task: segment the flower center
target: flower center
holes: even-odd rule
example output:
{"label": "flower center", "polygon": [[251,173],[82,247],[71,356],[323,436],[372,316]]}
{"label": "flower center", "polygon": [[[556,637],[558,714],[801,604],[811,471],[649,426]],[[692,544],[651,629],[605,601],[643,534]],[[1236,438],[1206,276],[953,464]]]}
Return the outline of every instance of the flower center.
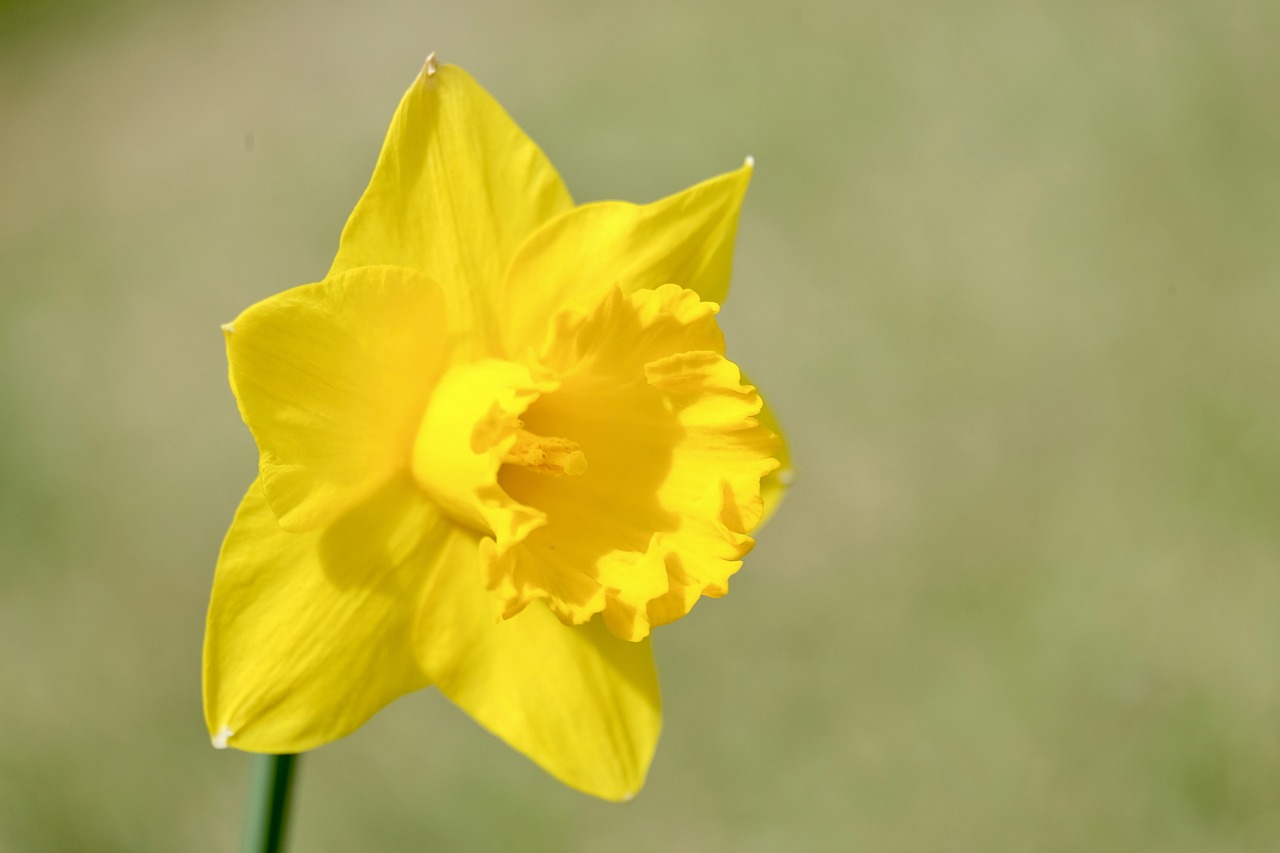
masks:
{"label": "flower center", "polygon": [[534,399],[557,388],[555,382],[535,380],[524,366],[495,359],[453,366],[438,382],[424,413],[412,451],[411,471],[420,486],[452,519],[483,533],[491,533],[502,548],[523,538],[529,530],[546,522],[542,512],[518,504],[503,492],[496,478],[505,461],[525,465],[532,470],[558,473],[585,470],[586,459],[577,445],[564,439],[544,438],[523,431],[519,418]]}
{"label": "flower center", "polygon": [[585,474],[587,468],[587,458],[577,443],[565,438],[540,436],[526,430],[523,421],[517,420],[516,441],[501,460],[506,464],[518,465],[539,473],[558,477],[566,474],[574,476]]}

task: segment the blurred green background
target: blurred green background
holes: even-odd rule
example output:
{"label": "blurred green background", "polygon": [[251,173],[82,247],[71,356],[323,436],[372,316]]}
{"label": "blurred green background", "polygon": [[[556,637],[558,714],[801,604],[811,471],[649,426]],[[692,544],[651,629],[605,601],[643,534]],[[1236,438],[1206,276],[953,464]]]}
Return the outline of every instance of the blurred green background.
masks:
{"label": "blurred green background", "polygon": [[722,315],[732,355],[752,373],[787,425],[802,476],[726,598],[658,635],[667,729],[645,792],[626,807],[598,803],[558,785],[430,691],[397,702],[355,735],[304,758],[293,850],[600,851],[1258,851],[1280,846],[1280,13],[1270,0],[1076,2],[637,2],[303,2],[13,4],[0,5],[0,851],[219,851],[237,849],[250,761],[210,748],[200,713],[199,649],[216,548],[256,461],[227,387],[220,324],[260,297],[323,276],[396,104],[430,49],[470,70],[549,153],[578,199],[654,199],[755,156],[759,167],[742,222],[734,293]]}

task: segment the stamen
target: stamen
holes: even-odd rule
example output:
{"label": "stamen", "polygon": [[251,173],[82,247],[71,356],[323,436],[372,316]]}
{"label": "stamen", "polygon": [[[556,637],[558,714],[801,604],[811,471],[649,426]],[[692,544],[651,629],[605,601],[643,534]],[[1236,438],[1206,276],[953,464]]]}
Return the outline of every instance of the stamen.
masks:
{"label": "stamen", "polygon": [[517,421],[516,442],[503,458],[503,462],[528,468],[536,472],[553,476],[571,475],[575,476],[584,474],[587,469],[587,458],[577,443],[565,438],[539,436],[524,429],[523,422]]}

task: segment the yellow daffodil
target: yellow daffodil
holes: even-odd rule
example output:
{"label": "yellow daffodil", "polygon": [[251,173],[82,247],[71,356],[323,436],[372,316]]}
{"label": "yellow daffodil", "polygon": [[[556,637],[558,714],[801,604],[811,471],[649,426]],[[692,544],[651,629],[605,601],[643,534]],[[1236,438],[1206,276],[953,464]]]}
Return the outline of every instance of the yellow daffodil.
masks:
{"label": "yellow daffodil", "polygon": [[259,474],[237,511],[219,557],[207,627],[204,666],[205,714],[215,745],[269,753],[301,752],[348,734],[396,697],[433,684],[484,726],[568,785],[606,799],[627,799],[641,787],[660,732],[660,698],[648,634],[688,613],[700,596],[723,596],[757,526],[779,497],[785,448],[757,393],[727,358],[715,315],[727,291],[737,219],[752,163],[650,205],[607,202],[575,206],[554,168],[497,103],[462,70],[428,62],[396,112],[370,183],[344,229],[336,259],[325,279],[262,300],[225,326],[232,389],[260,452]]}

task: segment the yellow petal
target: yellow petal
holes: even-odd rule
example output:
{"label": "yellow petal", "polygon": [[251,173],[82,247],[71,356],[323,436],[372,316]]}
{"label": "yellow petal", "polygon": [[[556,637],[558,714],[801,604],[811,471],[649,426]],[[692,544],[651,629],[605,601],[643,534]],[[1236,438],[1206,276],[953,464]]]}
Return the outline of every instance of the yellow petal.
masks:
{"label": "yellow petal", "polygon": [[324,530],[293,534],[281,531],[256,481],[243,500],[220,553],[208,618],[204,654],[204,697],[206,721],[215,743],[255,752],[285,753],[305,751],[348,734],[392,700],[429,683],[414,650],[415,625],[425,585],[453,528],[405,475],[392,480],[364,504]]}
{"label": "yellow petal", "polygon": [[268,501],[286,530],[310,530],[333,520],[367,496],[408,463],[416,430],[448,345],[443,299],[438,287],[422,273],[395,267],[363,267],[274,296],[248,309],[225,329],[232,384],[243,416],[260,449],[260,475]]}
{"label": "yellow petal", "polygon": [[451,570],[438,572],[427,596],[418,643],[424,668],[444,693],[483,726],[570,787],[614,802],[631,798],[643,785],[661,730],[661,701],[649,642],[629,643],[612,636],[598,621],[579,627],[567,627],[537,602],[510,619],[498,620],[474,563],[474,533],[458,527],[451,556],[444,560]]}
{"label": "yellow petal", "polygon": [[612,201],[585,205],[556,218],[531,235],[514,259],[502,285],[498,303],[502,306],[503,340],[509,354],[518,356],[543,342],[547,320],[568,306],[586,310],[597,303],[607,289],[618,285],[624,294],[673,282],[694,292],[705,302],[722,302],[728,292],[736,230],[742,201],[753,171],[749,162],[739,169],[709,180],[652,204],[641,205]]}
{"label": "yellow petal", "polygon": [[572,199],[549,161],[495,100],[462,69],[442,65],[429,74],[425,68],[405,94],[394,117],[370,182],[346,225],[330,275],[363,265],[392,264],[427,272],[445,287],[452,320],[457,328],[487,334],[491,298],[508,263],[523,240],[541,224],[572,207]]}

